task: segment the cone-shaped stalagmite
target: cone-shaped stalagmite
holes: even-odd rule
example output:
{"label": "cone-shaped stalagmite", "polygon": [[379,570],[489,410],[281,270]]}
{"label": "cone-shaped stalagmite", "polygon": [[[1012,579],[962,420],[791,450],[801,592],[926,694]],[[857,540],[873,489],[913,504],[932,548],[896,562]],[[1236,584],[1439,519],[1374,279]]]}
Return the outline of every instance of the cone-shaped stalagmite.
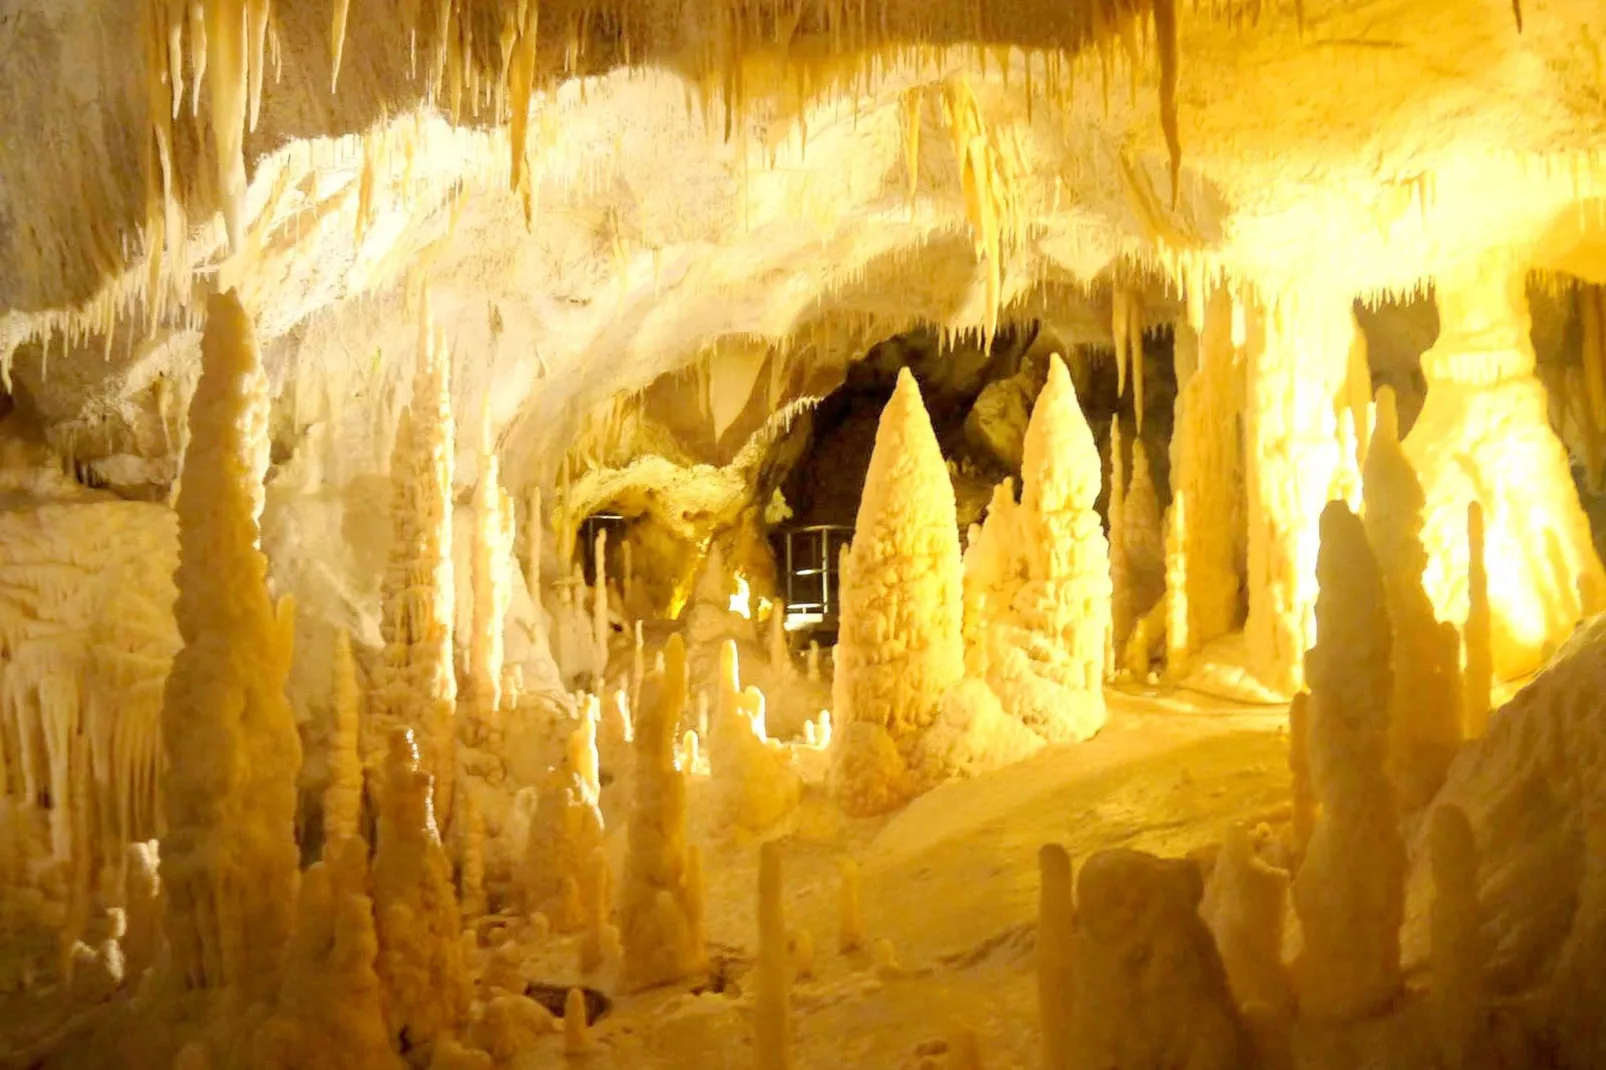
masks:
{"label": "cone-shaped stalagmite", "polygon": [[1391,635],[1383,578],[1360,521],[1340,502],[1333,502],[1322,512],[1316,613],[1319,641],[1307,657],[1310,698],[1309,760],[1312,783],[1320,809],[1308,848],[1294,884],[1294,901],[1305,939],[1294,973],[1302,1012],[1318,1017],[1348,1021],[1387,1006],[1400,985],[1399,932],[1403,916],[1405,854],[1396,821],[1392,787],[1385,772],[1393,682]]}
{"label": "cone-shaped stalagmite", "polygon": [[287,600],[275,607],[266,588],[267,561],[258,545],[268,454],[268,393],[251,321],[233,291],[210,297],[202,346],[202,371],[191,406],[183,485],[178,495],[179,549],[175,614],[183,643],[167,680],[161,725],[166,766],[161,785],[167,828],[161,844],[161,867],[172,968],[192,988],[238,987],[249,997],[271,996],[276,990],[279,960],[291,930],[299,862],[295,838],[296,786],[302,754],[294,716],[284,690],[291,659],[293,615]]}
{"label": "cone-shaped stalagmite", "polygon": [[1421,541],[1422,492],[1416,476],[1399,445],[1393,392],[1385,387],[1377,397],[1376,426],[1364,469],[1365,530],[1381,570],[1393,634],[1394,669],[1389,770],[1402,802],[1413,809],[1426,803],[1441,782],[1461,736],[1459,642],[1447,643],[1421,580],[1429,557]]}
{"label": "cone-shaped stalagmite", "polygon": [[970,631],[975,642],[986,644],[985,655],[971,654],[971,663],[984,667],[987,681],[1005,710],[1047,740],[1083,740],[1098,730],[1106,718],[1102,688],[1111,636],[1111,583],[1107,545],[1094,505],[1103,479],[1099,457],[1064,364],[1052,357],[1047,382],[1034,407],[1025,440],[1021,505],[998,512],[996,522],[1013,524],[1014,538],[997,537],[987,529],[996,521],[991,514],[972,553],[1010,554],[1008,563],[969,562],[971,572],[994,574],[990,624]]}
{"label": "cone-shaped stalagmite", "polygon": [[912,374],[905,368],[880,420],[851,546],[844,556],[841,580],[841,619],[834,686],[836,792],[843,808],[856,815],[886,810],[907,796],[905,763],[921,730],[931,723],[941,696],[964,672],[961,626],[961,565],[952,484]]}

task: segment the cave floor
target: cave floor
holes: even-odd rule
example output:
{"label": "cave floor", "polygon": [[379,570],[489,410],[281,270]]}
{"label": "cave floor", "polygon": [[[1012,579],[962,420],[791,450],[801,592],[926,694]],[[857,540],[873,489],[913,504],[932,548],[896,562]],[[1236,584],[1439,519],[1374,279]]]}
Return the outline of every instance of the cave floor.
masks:
{"label": "cave floor", "polygon": [[[945,784],[889,818],[844,822],[813,787],[783,842],[788,928],[809,930],[815,946],[815,977],[797,982],[792,990],[794,1065],[803,1068],[910,1068],[943,1066],[945,1038],[957,1022],[977,1032],[984,1065],[1023,1067],[1037,1065],[1034,948],[1038,848],[1049,841],[1064,844],[1078,863],[1101,848],[1128,847],[1175,857],[1217,842],[1230,824],[1285,820],[1289,809],[1285,706],[1238,704],[1193,692],[1133,688],[1109,691],[1110,722],[1094,740],[1049,748],[1025,762],[976,779]],[[757,846],[750,843],[707,848],[708,930],[715,972],[729,981],[723,993],[664,990],[622,998],[596,1028],[591,1067],[751,1068],[749,972],[756,944]],[[870,947],[844,956],[836,951],[838,863],[848,853],[861,863],[864,912],[870,942],[891,941],[897,968],[878,970]],[[554,1036],[529,1053],[528,1066],[546,1065],[560,1043]],[[551,962],[573,962],[573,952],[553,945]]]}

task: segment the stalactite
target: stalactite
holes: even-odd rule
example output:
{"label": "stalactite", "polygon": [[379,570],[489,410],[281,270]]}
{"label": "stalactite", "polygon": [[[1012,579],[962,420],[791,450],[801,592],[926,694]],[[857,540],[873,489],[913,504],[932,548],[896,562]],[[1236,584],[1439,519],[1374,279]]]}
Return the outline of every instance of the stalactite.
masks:
{"label": "stalactite", "polygon": [[337,92],[339,76],[342,62],[350,0],[332,0],[332,14],[330,36],[331,73],[330,94]]}
{"label": "stalactite", "polygon": [[243,249],[246,235],[246,204],[247,182],[243,152],[243,137],[246,118],[248,79],[246,7],[237,0],[206,0],[204,40],[206,44],[209,94],[211,110],[210,122],[217,173],[216,178],[231,249],[237,252]]}
{"label": "stalactite", "polygon": [[1131,294],[1117,283],[1112,289],[1112,332],[1115,348],[1115,358],[1117,370],[1118,396],[1125,396],[1128,363],[1130,352],[1130,315]]}
{"label": "stalactite", "polygon": [[248,90],[248,128],[252,133],[257,129],[265,68],[265,50],[270,12],[270,0],[245,0],[245,14]]}
{"label": "stalactite", "polygon": [[183,644],[167,681],[161,728],[166,760],[161,792],[167,825],[161,849],[168,936],[173,968],[183,984],[198,989],[236,988],[248,998],[269,996],[277,986],[279,958],[291,928],[299,859],[294,834],[300,742],[284,688],[290,667],[294,613],[288,598],[273,606],[267,590],[267,562],[258,545],[268,454],[268,395],[252,323],[232,290],[209,298],[202,348],[202,371],[190,409],[191,439],[177,509],[179,520],[178,598],[174,608]]}
{"label": "stalactite", "polygon": [[199,99],[208,66],[208,58],[210,49],[207,30],[206,0],[189,0],[187,9],[189,52],[191,72],[191,117],[199,118]]}

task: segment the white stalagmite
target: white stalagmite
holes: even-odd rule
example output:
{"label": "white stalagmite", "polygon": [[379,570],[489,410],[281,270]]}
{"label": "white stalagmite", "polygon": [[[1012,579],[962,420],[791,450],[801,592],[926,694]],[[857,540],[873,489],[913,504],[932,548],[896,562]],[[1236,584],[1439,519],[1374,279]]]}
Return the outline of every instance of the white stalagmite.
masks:
{"label": "white stalagmite", "polygon": [[1435,1040],[1443,1066],[1466,1066],[1482,1006],[1484,961],[1479,947],[1478,858],[1474,834],[1465,812],[1451,803],[1433,809],[1429,838],[1434,894],[1430,924],[1430,982],[1429,999]]}
{"label": "white stalagmite", "polygon": [[448,355],[432,337],[427,307],[423,315],[412,400],[401,416],[391,460],[391,507],[392,539],[381,591],[381,633],[386,647],[371,699],[371,728],[365,742],[365,763],[376,775],[393,729],[411,728],[421,746],[423,769],[435,782],[434,812],[443,824],[449,819],[456,765],[454,729],[456,697],[452,629],[455,618],[452,537],[453,434]]}
{"label": "white stalagmite", "polygon": [[406,1064],[391,1049],[382,1008],[383,995],[375,964],[379,953],[371,900],[367,891],[367,845],[359,838],[348,838],[302,876],[295,931],[286,951],[286,964],[274,1014],[252,1041],[247,1065],[265,1070],[291,1070],[318,1065],[337,1051],[340,1065],[355,1070],[393,1070]]}
{"label": "white stalagmite", "polygon": [[1421,539],[1423,496],[1415,474],[1400,447],[1394,394],[1387,386],[1377,393],[1376,428],[1367,453],[1363,487],[1366,533],[1381,570],[1391,626],[1394,665],[1389,770],[1401,803],[1412,811],[1426,804],[1440,785],[1461,737],[1461,684],[1459,640],[1447,645],[1421,579],[1429,558]]}
{"label": "white stalagmite", "polygon": [[363,792],[363,771],[360,750],[360,709],[361,697],[349,633],[344,629],[337,629],[334,648],[332,713],[334,719],[329,748],[329,780],[323,796],[324,855],[329,860],[342,841],[359,835]]}
{"label": "white stalagmite", "polygon": [[1166,548],[1158,496],[1143,439],[1136,438],[1131,447],[1131,481],[1123,501],[1124,514],[1120,532],[1124,544],[1121,553],[1126,573],[1128,608],[1132,615],[1127,634],[1117,636],[1117,650],[1128,671],[1141,680],[1145,676],[1166,621],[1165,610],[1161,605],[1166,589]]}
{"label": "white stalagmite", "polygon": [[531,821],[524,852],[522,880],[527,910],[544,912],[557,931],[568,933],[583,929],[589,913],[609,903],[608,874],[591,870],[592,853],[602,845],[605,828],[600,805],[600,763],[597,745],[597,712],[601,707],[594,697],[583,705],[580,724],[568,734],[563,764],[553,770],[540,795],[535,819]]}
{"label": "white stalagmite", "polygon": [[1392,786],[1385,772],[1393,682],[1391,635],[1382,576],[1360,521],[1340,502],[1333,502],[1322,512],[1317,611],[1318,642],[1306,658],[1311,687],[1309,748],[1312,782],[1320,809],[1310,843],[1294,884],[1294,901],[1304,940],[1293,970],[1302,1013],[1325,1020],[1355,1020],[1388,1005],[1400,987],[1400,928],[1403,917],[1405,855],[1396,820]]}
{"label": "white stalagmite", "polygon": [[1465,735],[1469,738],[1481,737],[1486,729],[1491,708],[1494,671],[1492,647],[1492,631],[1483,512],[1481,505],[1475,500],[1467,505],[1466,526],[1468,548],[1467,603],[1464,632],[1464,654],[1463,710]]}
{"label": "white stalagmite", "polygon": [[784,889],[779,842],[771,841],[761,845],[759,875],[757,982],[754,1012],[754,1066],[759,1070],[787,1070],[791,1067],[789,994],[791,975],[783,900]]}
{"label": "white stalagmite", "polygon": [[624,953],[622,984],[630,992],[673,982],[701,970],[705,963],[701,861],[697,847],[687,843],[687,810],[685,777],[673,762],[676,728],[684,711],[687,687],[685,649],[678,633],[665,644],[665,669],[650,676],[635,726],[635,792],[629,820],[629,846],[621,907],[621,933]]}
{"label": "white stalagmite", "polygon": [[777,674],[778,679],[784,680],[793,676],[795,672],[785,628],[785,621],[787,613],[786,604],[782,601],[776,601],[772,607],[769,621],[768,644],[768,653],[770,664]]}
{"label": "white stalagmite", "polygon": [[1049,741],[1083,740],[1097,732],[1106,719],[1102,687],[1111,640],[1109,550],[1094,506],[1102,480],[1101,462],[1063,362],[1056,356],[1051,359],[1047,381],[1034,408],[1025,439],[1022,499],[1014,518],[1015,539],[990,539],[984,526],[982,544],[992,552],[1014,552],[1021,560],[998,569],[1000,575],[1018,579],[1005,617],[990,622],[979,639],[989,645],[985,657],[986,679],[1006,712]]}
{"label": "white stalagmite", "polygon": [[1580,591],[1600,590],[1606,580],[1571,473],[1567,453],[1549,424],[1545,389],[1537,378],[1524,263],[1498,251],[1434,278],[1441,331],[1420,362],[1428,387],[1426,400],[1403,445],[1425,493],[1423,541],[1430,554],[1423,581],[1439,620],[1460,621],[1468,617],[1468,547],[1464,536],[1467,502],[1478,501],[1484,510],[1493,678],[1508,680],[1538,668],[1548,651],[1565,640],[1586,610]]}
{"label": "white stalagmite", "polygon": [[[1112,643],[1114,652],[1122,649],[1133,622],[1134,611],[1126,552],[1126,540],[1124,536],[1126,483],[1126,472],[1119,414],[1111,421],[1109,443],[1109,491],[1106,508],[1111,584]],[[1110,668],[1113,674],[1115,658],[1112,652]]]}
{"label": "white stalagmite", "polygon": [[302,756],[294,716],[284,691],[291,660],[294,612],[287,598],[274,607],[266,585],[267,562],[258,545],[269,446],[267,385],[250,319],[233,291],[209,297],[202,351],[202,372],[191,404],[184,484],[177,501],[180,545],[175,613],[183,643],[167,681],[161,728],[167,767],[160,786],[167,825],[161,848],[167,935],[174,971],[193,989],[236,987],[250,998],[275,993],[280,959],[292,927],[299,863],[295,837],[296,783]]}
{"label": "white stalagmite", "polygon": [[990,667],[989,656],[993,629],[1007,620],[1014,594],[1024,582],[1024,561],[1019,554],[1019,507],[1015,500],[1013,480],[1006,479],[996,486],[983,523],[971,525],[962,564],[963,635],[966,674],[980,680],[987,679]]}
{"label": "white stalagmite", "polygon": [[609,664],[611,631],[609,620],[609,614],[606,561],[607,528],[599,528],[595,538],[594,561],[595,584],[592,590],[592,616],[593,640],[596,650],[596,661],[601,675],[605,676]]}
{"label": "white stalagmite", "polygon": [[1064,847],[1050,843],[1039,850],[1040,891],[1037,944],[1037,977],[1040,1032],[1043,1037],[1043,1070],[1069,1070],[1071,1063],[1071,1026],[1073,1014],[1073,948],[1076,926],[1071,859]]}
{"label": "white stalagmite", "polygon": [[774,824],[798,804],[801,790],[800,776],[792,767],[792,751],[767,739],[764,695],[755,688],[741,689],[736,642],[727,639],[721,644],[717,684],[718,692],[707,742],[712,779],[711,788],[713,806],[718,827],[744,833],[760,833]]}
{"label": "white stalagmite", "polygon": [[463,958],[460,917],[453,891],[451,868],[434,818],[430,777],[423,769],[410,730],[400,728],[392,734],[386,760],[372,878],[374,909],[379,945],[377,972],[384,991],[385,1020],[393,1045],[404,1046],[416,1065],[423,1065],[435,1043],[455,1034],[467,1021],[472,988]]}
{"label": "white stalagmite", "polygon": [[491,445],[488,415],[482,430],[480,454],[480,477],[473,500],[473,632],[469,645],[468,727],[471,740],[476,746],[493,747],[502,735],[502,686],[505,620],[512,598],[513,541],[515,520],[512,500],[499,483],[499,461]]}
{"label": "white stalagmite", "polygon": [[952,484],[912,373],[904,368],[880,421],[859,508],[853,542],[842,558],[840,639],[835,649],[834,710],[837,727],[833,744],[836,796],[846,812],[863,815],[888,810],[908,796],[906,761],[921,731],[931,723],[943,693],[964,674],[961,628],[961,564]]}
{"label": "white stalagmite", "polygon": [[1181,673],[1183,659],[1236,628],[1241,587],[1238,558],[1243,518],[1238,498],[1245,470],[1235,421],[1243,406],[1243,360],[1232,339],[1232,304],[1225,290],[1216,288],[1203,308],[1203,330],[1197,341],[1197,366],[1188,375],[1183,365],[1192,335],[1190,327],[1178,326],[1178,390],[1171,443],[1171,478],[1174,531],[1170,551],[1173,566],[1168,577],[1168,589],[1186,628],[1168,628],[1170,672]]}
{"label": "white stalagmite", "polygon": [[1248,614],[1244,635],[1262,683],[1289,696],[1303,685],[1303,658],[1314,639],[1319,518],[1346,458],[1341,451],[1335,402],[1347,375],[1349,354],[1356,330],[1349,294],[1285,294],[1249,321],[1245,441],[1248,548]]}

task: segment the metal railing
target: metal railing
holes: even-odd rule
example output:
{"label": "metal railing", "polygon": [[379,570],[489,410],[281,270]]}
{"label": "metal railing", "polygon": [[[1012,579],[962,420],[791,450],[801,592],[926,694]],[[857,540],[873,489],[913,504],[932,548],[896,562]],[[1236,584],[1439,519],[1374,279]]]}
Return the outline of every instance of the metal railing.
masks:
{"label": "metal railing", "polygon": [[782,586],[787,608],[786,626],[788,630],[804,629],[834,631],[837,621],[839,605],[838,559],[842,547],[850,542],[854,529],[844,525],[814,525],[804,527],[784,528],[772,533],[778,541],[783,578]]}

